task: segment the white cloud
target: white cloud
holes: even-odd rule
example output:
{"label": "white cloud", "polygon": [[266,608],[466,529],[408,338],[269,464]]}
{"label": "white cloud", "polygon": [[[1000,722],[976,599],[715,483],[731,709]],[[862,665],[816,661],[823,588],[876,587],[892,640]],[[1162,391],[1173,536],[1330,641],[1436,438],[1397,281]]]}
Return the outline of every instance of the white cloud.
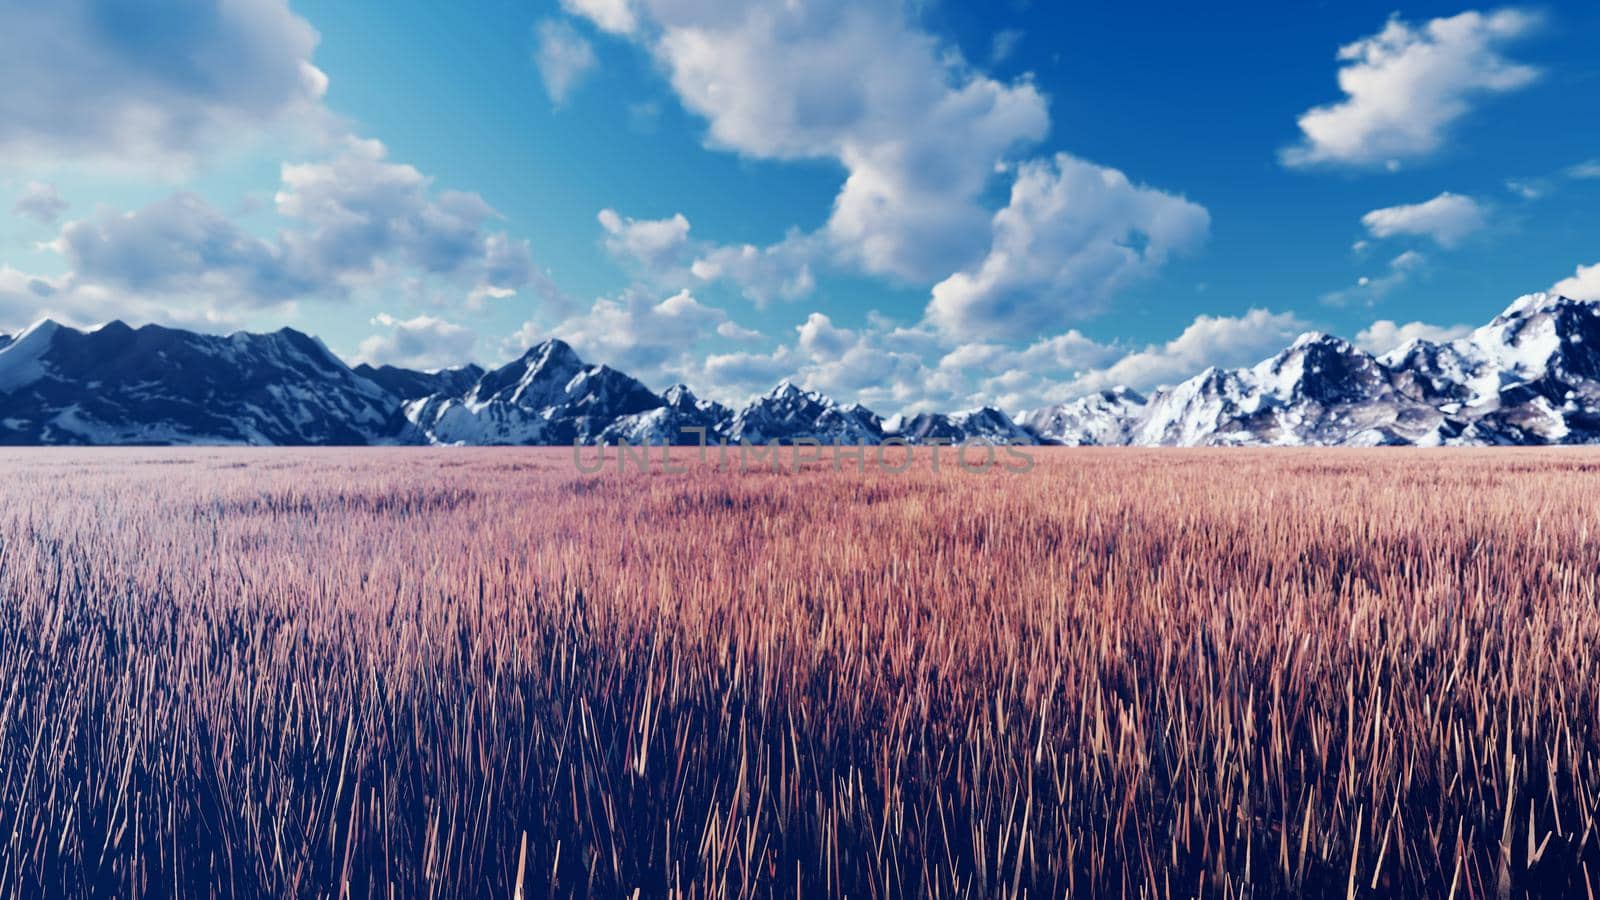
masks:
{"label": "white cloud", "polygon": [[812,311],[794,330],[795,340],[766,351],[739,351],[709,354],[702,359],[684,359],[676,372],[704,395],[730,404],[740,404],[785,378],[847,401],[855,400],[880,410],[897,410],[910,406],[925,407],[931,399],[942,404],[954,395],[944,389],[942,374],[927,366],[918,350],[908,349],[902,340],[906,332],[886,325],[874,316],[871,328],[853,329],[836,325],[827,314]]}
{"label": "white cloud", "polygon": [[[980,255],[987,241],[987,214],[980,199],[997,163],[1011,148],[1042,139],[1049,125],[1044,96],[1026,79],[1006,85],[973,70],[948,48],[910,23],[903,5],[893,0],[824,0],[803,4],[774,0],[722,5],[655,0],[633,8],[650,19],[650,28],[625,29],[615,20],[612,30],[635,32],[661,62],[684,107],[708,120],[710,144],[760,159],[835,159],[848,172],[824,231],[834,256],[874,273],[930,283]],[[611,11],[583,9],[590,19],[605,28]]]}
{"label": "white cloud", "polygon": [[338,157],[322,162],[284,166],[275,209],[288,226],[270,240],[246,229],[196,195],[180,192],[129,212],[101,211],[95,218],[68,222],[52,245],[71,267],[73,284],[100,284],[122,295],[159,299],[168,309],[186,306],[223,320],[238,310],[278,306],[299,298],[338,298],[360,289],[417,290],[416,285],[436,284],[473,304],[532,285],[548,294],[546,281],[534,267],[527,244],[485,227],[497,215],[478,195],[454,191],[432,192],[430,180],[412,167],[388,162],[381,142],[353,140]]}
{"label": "white cloud", "polygon": [[763,337],[761,332],[738,325],[736,322],[729,320],[717,325],[716,332],[719,336],[730,340],[743,342],[757,340]]}
{"label": "white cloud", "polygon": [[1471,10],[1452,17],[1434,19],[1419,27],[1392,17],[1380,32],[1340,48],[1338,82],[1347,97],[1340,102],[1311,109],[1298,118],[1303,140],[1282,152],[1283,163],[1294,167],[1327,164],[1356,166],[1395,165],[1404,160],[1424,157],[1439,149],[1451,125],[1468,114],[1481,96],[1512,92],[1532,84],[1540,74],[1536,68],[1509,60],[1501,53],[1505,44],[1530,32],[1540,23],[1537,16],[1520,10],[1504,9],[1485,14]]}
{"label": "white cloud", "polygon": [[477,337],[471,329],[434,317],[423,315],[404,320],[380,312],[370,323],[388,329],[386,333],[369,336],[360,343],[356,357],[357,361],[380,365],[392,365],[425,370],[434,370],[463,364],[468,361]]}
{"label": "white cloud", "polygon": [[795,300],[808,295],[816,288],[810,262],[815,241],[806,235],[792,233],[784,241],[764,247],[742,244],[706,248],[689,268],[694,277],[705,282],[726,280],[738,286],[745,297],[762,306],[776,300]]}
{"label": "white cloud", "polygon": [[1232,367],[1252,364],[1277,352],[1306,328],[1306,323],[1291,313],[1274,313],[1265,309],[1256,308],[1239,317],[1200,315],[1177,337],[1165,343],[1127,354],[1108,366],[1085,374],[1068,386],[1070,393],[1081,394],[1120,385],[1143,389],[1179,382],[1199,373],[1209,366]]}
{"label": "white cloud", "polygon": [[1320,299],[1324,305],[1341,307],[1360,302],[1370,306],[1410,281],[1414,275],[1424,270],[1428,260],[1424,255],[1412,250],[1407,250],[1390,260],[1385,273],[1377,277],[1361,276],[1354,286],[1325,294]]}
{"label": "white cloud", "polygon": [[833,359],[839,357],[855,344],[857,338],[855,332],[834,326],[829,316],[819,312],[813,312],[797,329],[799,347],[814,358],[821,359]]}
{"label": "white cloud", "polygon": [[[954,343],[934,332],[900,327],[873,313],[864,327],[844,327],[822,312],[810,312],[794,329],[792,340],[765,350],[742,350],[694,356],[673,351],[696,338],[712,318],[701,309],[702,321],[670,340],[663,338],[641,351],[638,337],[601,351],[599,339],[586,344],[599,359],[631,358],[640,361],[647,381],[683,380],[704,396],[737,406],[784,378],[846,401],[859,401],[881,413],[960,410],[990,404],[1015,413],[1123,383],[1143,389],[1188,378],[1210,365],[1250,365],[1280,350],[1306,327],[1294,314],[1255,309],[1239,317],[1200,316],[1172,341],[1137,349],[1096,341],[1077,331],[1066,331],[1020,347],[988,342]],[[625,310],[609,301],[583,327],[594,336],[669,332],[673,329],[654,320],[654,311],[641,304]],[[569,326],[555,331],[578,345],[579,332]]]}
{"label": "white cloud", "polygon": [[1020,166],[1008,206],[994,216],[994,242],[986,259],[975,270],[959,272],[934,287],[928,318],[951,335],[1015,338],[1058,328],[1066,321],[1101,311],[1119,288],[1159,267],[1170,255],[1197,247],[1207,235],[1210,219],[1205,209],[1180,197],[1132,183],[1120,172],[1058,153],[1053,162],[1031,162]]}
{"label": "white cloud", "polygon": [[816,286],[809,259],[815,254],[815,239],[795,232],[783,241],[763,248],[750,244],[720,245],[690,238],[691,223],[680,213],[664,219],[637,220],[604,208],[597,217],[606,234],[605,247],[615,257],[636,264],[654,283],[674,287],[725,280],[737,286],[746,297],[761,306],[776,299],[793,300],[808,295]]}
{"label": "white cloud", "polygon": [[608,251],[618,258],[636,261],[649,273],[668,273],[684,265],[690,251],[689,234],[691,225],[680,212],[669,218],[653,220],[639,220],[622,216],[610,208],[601,210],[597,217],[607,235],[605,242]]}
{"label": "white cloud", "polygon": [[1384,354],[1413,340],[1420,339],[1435,342],[1447,342],[1470,334],[1472,327],[1467,325],[1438,326],[1418,321],[1400,324],[1390,320],[1377,320],[1367,328],[1358,333],[1354,341],[1357,346],[1375,355]]}
{"label": "white cloud", "polygon": [[[1020,349],[996,343],[973,342],[958,345],[939,358],[935,369],[924,378],[959,406],[993,405],[1012,412],[1038,407],[1071,390],[1071,384],[1124,356],[1127,351],[1115,344],[1100,343],[1074,330],[1039,340]],[[928,402],[937,396],[930,393],[921,405],[925,408],[948,408],[950,403]]]}
{"label": "white cloud", "polygon": [[1600,263],[1588,266],[1578,265],[1574,275],[1559,282],[1552,288],[1553,292],[1574,299],[1594,301],[1600,301]]}
{"label": "white cloud", "polygon": [[94,219],[68,222],[54,243],[80,280],[137,295],[195,296],[208,303],[247,308],[277,305],[314,290],[317,286],[311,272],[293,263],[284,247],[251,234],[195,194],[180,192],[125,214],[103,212]]}
{"label": "white cloud", "polygon": [[703,396],[723,402],[737,404],[748,400],[751,395],[764,391],[782,379],[793,375],[801,361],[786,344],[768,353],[742,351],[709,354],[700,364],[698,370],[703,387],[698,386],[694,389]]}
{"label": "white cloud", "polygon": [[44,317],[79,326],[94,326],[116,318],[137,322],[158,322],[178,327],[213,330],[223,327],[240,327],[243,323],[238,310],[202,304],[172,304],[164,298],[152,298],[113,290],[104,285],[88,282],[70,273],[58,276],[29,274],[0,263],[0,332],[14,332]]}
{"label": "white cloud", "polygon": [[536,43],[534,58],[550,99],[557,106],[564,104],[572,91],[597,64],[597,58],[592,46],[569,22],[551,19],[541,22],[536,29]]}
{"label": "white cloud", "polygon": [[1600,179],[1600,158],[1586,161],[1570,167],[1567,171],[1568,176],[1575,179]]}
{"label": "white cloud", "polygon": [[995,343],[971,342],[948,345],[931,365],[923,353],[894,349],[890,333],[880,326],[861,330],[842,329],[813,313],[797,330],[801,339],[768,355],[742,354],[733,360],[745,374],[773,375],[777,368],[806,386],[854,397],[881,412],[961,409],[991,404],[1014,413],[1121,384],[1146,389],[1192,377],[1208,366],[1250,365],[1282,349],[1307,326],[1295,315],[1254,308],[1242,316],[1198,316],[1179,336],[1165,343],[1132,350],[1117,344],[1099,342],[1072,330],[1017,348]]}
{"label": "white cloud", "polygon": [[1448,248],[1456,246],[1466,237],[1484,228],[1487,223],[1487,210],[1472,197],[1445,192],[1432,199],[1419,204],[1401,205],[1369,211],[1362,218],[1362,223],[1375,238],[1386,238],[1399,235],[1428,237],[1441,246]]}
{"label": "white cloud", "polygon": [[14,213],[27,217],[43,225],[53,225],[71,204],[61,198],[55,186],[51,184],[34,181],[27,185],[12,207]]}
{"label": "white cloud", "polygon": [[537,280],[527,243],[484,228],[499,215],[476,193],[448,190],[432,193],[431,180],[411,166],[388,161],[386,148],[378,141],[350,141],[342,154],[326,162],[283,166],[282,187],[275,196],[277,212],[301,226],[285,234],[284,243],[300,264],[313,269],[321,280],[358,284],[382,275],[397,263],[428,276],[446,277],[469,287],[514,290]]}
{"label": "white cloud", "polygon": [[105,168],[189,166],[201,151],[245,133],[260,133],[279,124],[319,118],[327,78],[309,62],[319,35],[282,0],[194,0],[185,3],[129,4],[120,0],[58,0],[46,3],[8,3],[0,39],[0,156],[15,164],[84,160]]}
{"label": "white cloud", "polygon": [[696,348],[712,337],[745,340],[757,335],[732,321],[724,310],[703,304],[686,289],[660,300],[644,289],[632,288],[617,298],[598,298],[588,311],[571,317],[549,330],[551,334],[571,343],[585,359],[607,363],[655,385],[679,379],[685,370],[694,366]]}
{"label": "white cloud", "polygon": [[637,20],[631,0],[561,0],[562,7],[570,13],[584,17],[590,20],[603,30],[618,34],[628,34],[637,27]]}
{"label": "white cloud", "polygon": [[[1002,82],[972,67],[956,49],[922,29],[901,0],[753,0],[733,5],[683,0],[640,0],[629,5],[568,2],[597,25],[629,35],[655,56],[685,109],[707,120],[709,146],[764,160],[833,160],[846,171],[826,223],[812,232],[795,229],[773,246],[695,244],[691,274],[699,281],[730,279],[757,303],[806,296],[815,288],[814,269],[835,267],[919,285],[943,284],[928,309],[947,324],[1016,336],[1050,330],[1071,315],[1098,312],[1117,288],[1160,265],[1167,254],[1195,246],[1208,230],[1205,210],[1174,196],[1130,184],[1118,173],[1064,156],[1020,163],[1012,156],[1043,139],[1050,125],[1046,99],[1029,76]],[[994,213],[990,189],[997,178],[1016,179],[1011,208]],[[996,49],[1007,51],[1015,38],[1002,34]],[[631,21],[606,21],[622,8]],[[1014,303],[1016,321],[1004,321]]]}

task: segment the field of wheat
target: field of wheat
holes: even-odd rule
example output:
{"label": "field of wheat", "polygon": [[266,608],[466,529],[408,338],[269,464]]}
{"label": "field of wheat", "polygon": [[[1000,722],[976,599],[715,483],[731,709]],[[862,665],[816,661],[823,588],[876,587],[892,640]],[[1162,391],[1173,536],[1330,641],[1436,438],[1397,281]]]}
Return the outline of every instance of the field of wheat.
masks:
{"label": "field of wheat", "polygon": [[687,473],[578,473],[570,450],[76,451],[13,452],[0,473],[0,897],[1212,897],[1593,897],[1600,879],[1600,456],[1583,452],[1037,451],[1031,472],[934,470],[925,456],[908,471],[743,471],[693,464]]}

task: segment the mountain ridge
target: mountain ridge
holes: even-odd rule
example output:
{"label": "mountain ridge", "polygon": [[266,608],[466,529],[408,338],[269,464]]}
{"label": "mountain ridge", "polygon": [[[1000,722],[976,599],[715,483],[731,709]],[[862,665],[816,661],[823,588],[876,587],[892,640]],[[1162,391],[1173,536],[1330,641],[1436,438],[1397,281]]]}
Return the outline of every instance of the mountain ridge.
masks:
{"label": "mountain ridge", "polygon": [[684,384],[657,393],[620,369],[585,362],[566,342],[548,338],[502,366],[488,370],[473,364],[427,372],[364,363],[351,367],[316,338],[293,329],[217,336],[154,325],[133,328],[118,320],[87,331],[43,320],[14,335],[0,335],[0,444],[260,444],[264,445],[674,443],[716,442],[935,443],[972,441],[1113,446],[1252,446],[1525,445],[1600,443],[1600,304],[1548,294],[1529,294],[1464,338],[1441,342],[1416,339],[1377,356],[1331,334],[1310,331],[1255,366],[1207,369],[1180,383],[1144,394],[1119,386],[1030,411],[1014,419],[995,407],[884,418],[858,403],[846,404],[786,379],[737,410],[698,397]]}

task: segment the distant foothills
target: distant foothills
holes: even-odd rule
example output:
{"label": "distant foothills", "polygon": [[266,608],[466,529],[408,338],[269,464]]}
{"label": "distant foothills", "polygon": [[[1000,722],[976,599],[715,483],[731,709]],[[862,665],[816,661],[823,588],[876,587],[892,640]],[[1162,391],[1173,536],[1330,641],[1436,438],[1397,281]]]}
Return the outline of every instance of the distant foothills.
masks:
{"label": "distant foothills", "polygon": [[1133,446],[1538,445],[1600,443],[1600,305],[1545,293],[1521,297],[1491,322],[1459,340],[1416,340],[1376,357],[1335,336],[1310,332],[1253,368],[1206,370],[1179,384],[1144,395],[1118,387],[1012,417],[995,408],[883,418],[860,404],[844,404],[786,381],[737,410],[698,397],[682,384],[658,394],[621,370],[586,363],[564,342],[549,339],[493,371],[472,365],[432,372],[364,365],[351,367],[314,338],[288,328],[268,334],[207,335],[150,325],[135,329],[116,321],[87,332],[46,320],[15,336],[0,335],[0,445],[557,445],[612,443],[697,443],[701,440],[760,443],[806,440],[845,444],[970,442]]}

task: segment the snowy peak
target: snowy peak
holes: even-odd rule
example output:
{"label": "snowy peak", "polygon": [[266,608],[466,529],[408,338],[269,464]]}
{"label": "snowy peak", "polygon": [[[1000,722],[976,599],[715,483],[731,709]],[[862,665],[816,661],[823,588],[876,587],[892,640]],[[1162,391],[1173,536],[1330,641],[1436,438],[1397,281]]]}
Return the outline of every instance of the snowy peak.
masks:
{"label": "snowy peak", "polygon": [[653,393],[643,384],[630,376],[608,366],[598,365],[581,370],[569,380],[564,389],[568,409],[581,414],[594,414],[606,417],[613,417],[646,411],[663,405],[663,399]]}
{"label": "snowy peak", "polygon": [[675,423],[634,421],[638,417],[664,407],[665,401],[631,376],[605,365],[588,366],[567,343],[551,339],[534,346],[515,361],[482,375],[470,389],[418,398],[404,404],[405,434],[409,440],[445,444],[546,444],[593,443],[610,434],[612,441],[640,437],[640,442],[660,443],[661,436],[676,428]]}
{"label": "snowy peak", "polygon": [[1339,338],[1319,333],[1304,334],[1283,351],[1249,369],[1209,369],[1135,407],[1094,396],[1029,414],[1023,421],[1043,438],[1064,443],[1091,443],[1125,433],[1124,443],[1146,445],[1219,445],[1537,444],[1600,442],[1600,305],[1548,294],[1532,294],[1517,300],[1485,327],[1447,344],[1415,339],[1377,359]]}
{"label": "snowy peak", "polygon": [[982,441],[1112,445],[1600,444],[1600,304],[1549,294],[1529,294],[1465,338],[1446,342],[1416,340],[1377,358],[1339,338],[1312,331],[1254,367],[1213,368],[1147,397],[1121,386],[1029,412],[1017,421],[991,407],[950,414],[931,412],[885,420],[861,404],[844,404],[786,379],[736,412],[676,384],[659,395],[623,371],[585,363],[565,341],[547,339],[491,372],[472,365],[426,373],[388,366],[350,368],[317,339],[293,329],[215,336],[150,325],[134,328],[118,320],[86,331],[43,320],[12,336],[0,335],[0,444],[129,443],[365,444],[370,443],[569,444],[573,442],[691,443],[707,441],[876,443],[890,437],[914,443]]}
{"label": "snowy peak", "polygon": [[1020,425],[1046,443],[1076,445],[1119,445],[1128,443],[1131,439],[1130,428],[1141,416],[1147,401],[1145,397],[1124,386],[1118,386],[1063,403],[1026,413],[1020,420]]}
{"label": "snowy peak", "polygon": [[495,401],[509,402],[527,408],[536,408],[551,401],[585,365],[569,345],[557,339],[549,339],[531,348],[516,360],[484,375],[471,393],[470,401],[477,404],[485,404]]}
{"label": "snowy peak", "polygon": [[474,364],[425,372],[390,365],[374,366],[363,363],[354,368],[355,373],[378,385],[403,402],[436,394],[463,396],[484,376],[485,370]]}
{"label": "snowy peak", "polygon": [[1039,442],[1036,436],[1015,423],[1003,412],[992,406],[950,414],[923,412],[907,418],[897,416],[883,424],[887,435],[913,443],[925,443],[944,442],[954,444],[985,442],[993,444],[1035,444]]}
{"label": "snowy peak", "polygon": [[786,379],[738,412],[729,424],[728,437],[733,442],[767,443],[773,441],[815,440],[825,443],[859,444],[880,442],[883,437],[882,421],[875,413],[858,404],[845,407],[820,393],[802,389]]}
{"label": "snowy peak", "polygon": [[1540,293],[1520,298],[1489,324],[1475,331],[1468,340],[1484,353],[1487,362],[1530,380],[1549,374],[1555,369],[1560,374],[1594,380],[1600,373],[1600,304]]}
{"label": "snowy peak", "polygon": [[682,384],[669,387],[661,396],[662,405],[653,409],[621,417],[606,427],[597,437],[599,443],[660,444],[691,445],[718,440],[728,427],[733,413],[724,406],[712,401],[701,400]]}
{"label": "snowy peak", "polygon": [[1361,402],[1379,396],[1388,389],[1387,374],[1376,358],[1338,337],[1316,332],[1301,335],[1291,346],[1255,368],[1253,375],[1260,389],[1287,403],[1303,400],[1328,405]]}
{"label": "snowy peak", "polygon": [[203,335],[151,325],[135,329],[117,320],[89,332],[45,321],[28,329],[0,351],[1,443],[169,443],[362,444],[382,439],[393,414],[393,398],[373,383],[356,375],[318,340],[288,328],[268,334]]}

